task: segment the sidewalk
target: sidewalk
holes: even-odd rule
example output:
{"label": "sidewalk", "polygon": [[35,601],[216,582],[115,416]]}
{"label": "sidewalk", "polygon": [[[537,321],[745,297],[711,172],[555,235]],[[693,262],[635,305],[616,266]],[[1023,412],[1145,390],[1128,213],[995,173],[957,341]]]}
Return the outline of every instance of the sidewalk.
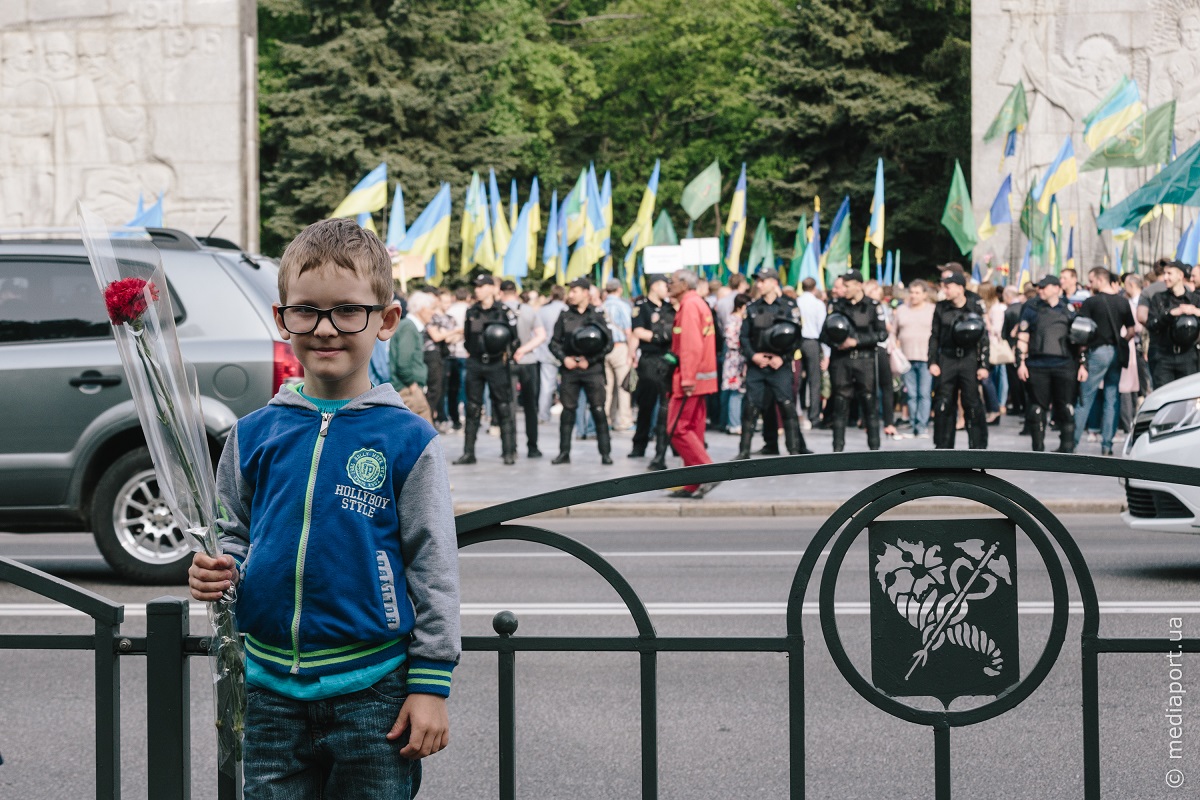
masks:
{"label": "sidewalk", "polygon": [[[523,420],[518,421],[518,461],[513,467],[501,462],[499,436],[481,434],[477,446],[477,465],[449,467],[456,514],[532,495],[644,472],[649,458],[629,459],[632,431],[613,432],[613,466],[601,465],[594,438],[572,441],[571,464],[555,466],[549,462],[558,452],[558,419],[539,426],[539,447],[544,455],[539,459],[527,459]],[[602,517],[656,516],[828,516],[855,493],[893,473],[894,469],[852,473],[827,473],[744,480],[721,485],[703,500],[680,500],[667,497],[666,492],[649,492],[571,507],[551,514],[555,516]],[[1034,495],[1055,513],[1118,513],[1124,505],[1124,493],[1116,479],[1014,471],[994,473]],[[989,450],[1030,450],[1030,438],[1017,435],[1022,421],[1002,417],[999,425],[990,428]],[[966,500],[932,498],[911,504],[925,513],[955,513],[979,508]],[[709,431],[707,444],[714,461],[733,459],[738,447],[738,437]],[[891,439],[884,437],[882,451],[933,449],[930,439]],[[815,429],[804,433],[809,448],[821,454],[832,451],[831,432]],[[452,431],[440,437],[450,462],[462,453],[462,433]],[[847,430],[847,451],[867,451],[864,430]],[[1077,453],[1099,456],[1100,444],[1086,442],[1086,436]],[[1047,436],[1048,450],[1058,446],[1058,435],[1055,431]],[[966,433],[957,432],[957,448],[966,449]],[[668,467],[682,467],[681,460],[670,455]],[[756,437],[754,451],[762,447],[761,437]]]}

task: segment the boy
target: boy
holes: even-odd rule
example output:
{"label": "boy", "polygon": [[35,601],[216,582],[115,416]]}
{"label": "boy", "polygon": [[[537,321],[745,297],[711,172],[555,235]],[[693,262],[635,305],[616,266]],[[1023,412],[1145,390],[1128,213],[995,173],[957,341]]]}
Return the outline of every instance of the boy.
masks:
{"label": "boy", "polygon": [[411,798],[420,786],[420,760],[448,745],[446,699],[460,648],[457,547],[445,460],[432,425],[407,409],[389,383],[372,388],[368,366],[375,341],[391,338],[400,319],[393,301],[390,259],[381,241],[349,219],[330,219],[310,225],[290,244],[281,259],[275,321],[306,370],[302,386],[283,386],[267,407],[242,418],[231,433],[218,467],[223,556],[216,560],[197,552],[188,576],[193,598],[211,602],[236,584],[238,623],[246,638],[247,705],[244,772],[246,800],[285,798]]}

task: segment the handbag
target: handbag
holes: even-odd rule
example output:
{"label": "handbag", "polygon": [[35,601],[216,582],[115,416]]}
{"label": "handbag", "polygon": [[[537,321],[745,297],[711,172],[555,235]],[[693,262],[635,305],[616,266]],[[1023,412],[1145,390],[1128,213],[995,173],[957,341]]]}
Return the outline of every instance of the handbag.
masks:
{"label": "handbag", "polygon": [[1015,364],[1015,354],[1011,345],[1005,339],[999,338],[991,342],[989,348],[989,364],[994,366]]}
{"label": "handbag", "polygon": [[893,375],[898,376],[907,373],[911,368],[911,363],[899,347],[893,346],[889,355],[890,366]]}

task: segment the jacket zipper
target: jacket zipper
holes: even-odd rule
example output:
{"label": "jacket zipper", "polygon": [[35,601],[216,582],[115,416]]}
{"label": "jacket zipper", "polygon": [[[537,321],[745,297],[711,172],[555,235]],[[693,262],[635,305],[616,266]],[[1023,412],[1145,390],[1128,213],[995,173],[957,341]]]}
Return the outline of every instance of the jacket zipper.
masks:
{"label": "jacket zipper", "polygon": [[311,525],[312,504],[319,462],[333,412],[321,413],[321,425],[312,456],[304,506],[303,522],[297,556],[295,578],[294,612],[291,629],[293,653],[293,662],[290,670],[290,674],[298,674],[300,667],[299,635],[303,594],[303,576],[308,537]]}

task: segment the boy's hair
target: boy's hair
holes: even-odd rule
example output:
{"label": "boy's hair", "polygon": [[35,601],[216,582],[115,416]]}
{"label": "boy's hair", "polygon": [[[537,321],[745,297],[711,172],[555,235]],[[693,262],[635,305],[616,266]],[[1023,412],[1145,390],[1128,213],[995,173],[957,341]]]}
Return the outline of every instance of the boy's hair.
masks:
{"label": "boy's hair", "polygon": [[278,276],[278,286],[281,303],[287,304],[287,288],[291,281],[310,270],[337,267],[368,279],[380,304],[390,303],[393,295],[393,282],[390,258],[384,245],[376,235],[358,225],[353,219],[334,218],[320,221],[308,226],[288,245],[281,258]]}

